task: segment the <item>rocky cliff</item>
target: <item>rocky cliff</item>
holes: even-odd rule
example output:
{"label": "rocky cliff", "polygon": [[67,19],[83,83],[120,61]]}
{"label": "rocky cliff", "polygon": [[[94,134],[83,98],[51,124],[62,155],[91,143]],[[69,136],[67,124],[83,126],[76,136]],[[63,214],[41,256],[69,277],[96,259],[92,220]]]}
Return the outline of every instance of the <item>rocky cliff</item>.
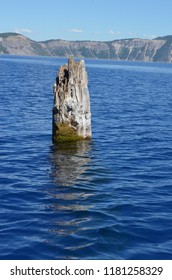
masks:
{"label": "rocky cliff", "polygon": [[30,55],[53,56],[63,57],[67,57],[72,56],[81,58],[104,59],[124,60],[129,61],[139,61],[162,62],[172,62],[172,36],[159,37],[153,40],[135,39],[128,39],[116,40],[107,42],[93,41],[76,41],[54,40],[50,40],[41,42],[37,42],[30,39],[22,35],[15,33],[2,33],[0,36],[0,54]]}

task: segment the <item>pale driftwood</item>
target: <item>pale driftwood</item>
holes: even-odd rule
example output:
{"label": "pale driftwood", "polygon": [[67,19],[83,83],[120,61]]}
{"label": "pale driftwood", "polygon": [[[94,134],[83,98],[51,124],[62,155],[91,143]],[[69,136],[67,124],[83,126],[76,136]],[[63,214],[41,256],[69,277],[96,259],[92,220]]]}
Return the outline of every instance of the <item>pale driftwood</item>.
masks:
{"label": "pale driftwood", "polygon": [[64,141],[69,141],[86,139],[90,139],[92,134],[91,131],[91,123],[90,100],[88,88],[88,84],[87,73],[85,68],[85,64],[83,60],[76,62],[73,58],[69,58],[68,63],[60,67],[54,86],[54,96],[53,119],[53,142]]}

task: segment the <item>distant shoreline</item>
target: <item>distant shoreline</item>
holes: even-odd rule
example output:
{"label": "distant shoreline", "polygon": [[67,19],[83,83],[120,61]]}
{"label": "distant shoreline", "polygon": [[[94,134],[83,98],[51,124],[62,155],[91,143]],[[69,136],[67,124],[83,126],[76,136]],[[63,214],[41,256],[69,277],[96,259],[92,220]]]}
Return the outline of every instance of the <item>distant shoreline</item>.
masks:
{"label": "distant shoreline", "polygon": [[101,59],[105,60],[126,61],[151,62],[163,62],[172,63],[172,58],[171,54],[172,52],[172,36],[159,37],[155,39],[139,39],[135,38],[127,39],[122,39],[111,41],[69,41],[57,39],[42,41],[40,42],[34,41],[27,37],[17,33],[0,33],[0,55],[8,55],[31,56],[57,57],[60,58],[73,56],[80,59]]}

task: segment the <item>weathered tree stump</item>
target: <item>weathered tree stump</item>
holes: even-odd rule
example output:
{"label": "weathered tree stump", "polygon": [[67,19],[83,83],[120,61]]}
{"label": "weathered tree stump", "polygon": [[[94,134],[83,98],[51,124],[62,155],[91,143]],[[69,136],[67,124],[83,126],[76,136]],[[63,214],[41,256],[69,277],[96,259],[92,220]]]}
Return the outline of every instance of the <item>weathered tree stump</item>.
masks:
{"label": "weathered tree stump", "polygon": [[90,100],[88,86],[87,74],[84,61],[75,62],[73,58],[69,58],[68,63],[60,67],[58,73],[54,86],[54,102],[52,122],[52,137],[53,143],[60,141],[73,141],[85,139],[91,139],[91,123]]}

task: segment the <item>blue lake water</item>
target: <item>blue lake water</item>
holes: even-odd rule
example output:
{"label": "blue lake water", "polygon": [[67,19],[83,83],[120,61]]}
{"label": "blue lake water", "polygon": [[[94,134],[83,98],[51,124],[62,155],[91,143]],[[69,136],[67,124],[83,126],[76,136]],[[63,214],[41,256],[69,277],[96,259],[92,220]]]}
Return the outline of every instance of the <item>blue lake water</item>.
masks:
{"label": "blue lake water", "polygon": [[53,104],[53,97],[52,88],[59,66],[67,62],[67,59],[32,57],[0,56],[0,259],[172,259],[172,65],[168,64],[119,62],[86,60],[91,102],[93,137],[91,141],[63,144],[54,147],[51,142],[51,112]]}

